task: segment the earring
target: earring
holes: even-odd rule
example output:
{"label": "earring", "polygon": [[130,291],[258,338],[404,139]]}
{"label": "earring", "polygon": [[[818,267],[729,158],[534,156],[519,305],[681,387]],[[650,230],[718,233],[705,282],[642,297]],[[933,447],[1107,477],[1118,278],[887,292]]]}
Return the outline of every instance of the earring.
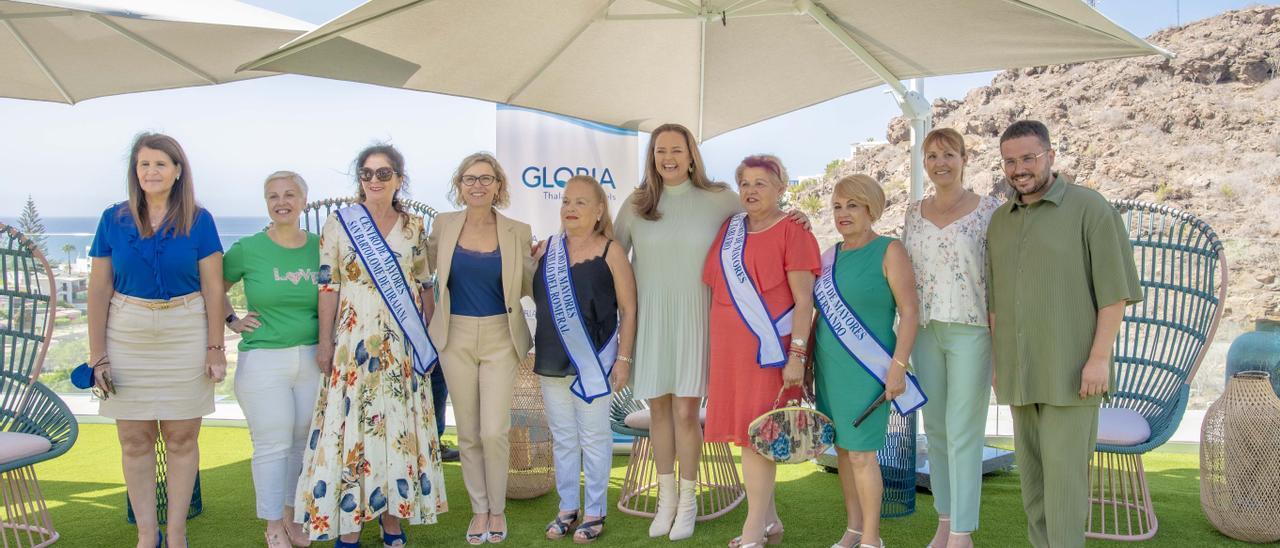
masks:
{"label": "earring", "polygon": [[694,165],[693,167],[692,163],[688,169],[688,173],[693,175],[694,171]]}

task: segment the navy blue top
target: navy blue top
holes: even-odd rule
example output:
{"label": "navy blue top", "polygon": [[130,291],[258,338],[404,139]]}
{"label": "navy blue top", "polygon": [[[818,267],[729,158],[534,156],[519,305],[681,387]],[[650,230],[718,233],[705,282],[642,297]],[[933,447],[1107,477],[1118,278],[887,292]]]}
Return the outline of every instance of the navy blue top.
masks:
{"label": "navy blue top", "polygon": [[[571,265],[570,270],[574,292],[586,331],[596,349],[602,348],[618,329],[619,322],[617,297],[612,274],[606,260],[611,239],[600,256]],[[538,264],[533,282],[533,299],[536,305],[535,354],[534,372],[539,375],[553,377],[563,377],[576,375],[577,371],[569,360],[551,314],[545,276],[545,262],[547,258],[545,254]],[[611,364],[603,364],[607,368],[612,368]]]}
{"label": "navy blue top", "polygon": [[451,294],[450,313],[454,315],[476,317],[483,317],[503,314],[507,312],[504,302],[501,279],[502,268],[500,250],[496,249],[491,252],[476,252],[457,245],[454,252],[447,286]]}
{"label": "navy blue top", "polygon": [[213,217],[204,208],[198,208],[189,234],[184,237],[165,227],[150,238],[141,238],[126,201],[107,208],[102,215],[89,252],[90,257],[109,257],[112,265],[114,291],[129,296],[148,299],[168,299],[200,291],[198,261],[222,249]]}

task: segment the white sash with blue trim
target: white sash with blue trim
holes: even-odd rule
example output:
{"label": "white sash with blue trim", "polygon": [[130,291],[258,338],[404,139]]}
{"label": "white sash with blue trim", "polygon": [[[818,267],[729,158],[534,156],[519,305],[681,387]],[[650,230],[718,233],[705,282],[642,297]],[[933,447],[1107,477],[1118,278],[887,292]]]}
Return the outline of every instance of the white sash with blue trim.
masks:
{"label": "white sash with blue trim", "polygon": [[588,403],[599,397],[610,394],[609,376],[617,356],[619,335],[617,329],[604,347],[597,351],[587,332],[573,284],[565,238],[562,233],[549,237],[543,267],[544,279],[552,321],[564,349],[577,374],[570,388],[573,394]]}
{"label": "white sash with blue trim", "polygon": [[788,355],[780,340],[783,336],[791,334],[793,306],[776,319],[771,316],[745,266],[746,222],[747,213],[740,213],[730,218],[720,250],[720,261],[724,278],[730,294],[730,299],[742,320],[758,341],[757,362],[763,367],[780,367],[786,364]]}
{"label": "white sash with blue trim", "polygon": [[337,210],[338,219],[349,237],[356,252],[402,332],[413,357],[413,368],[416,373],[425,375],[438,363],[438,353],[430,338],[420,310],[414,301],[411,291],[394,253],[381,234],[366,207],[361,203]]}
{"label": "white sash with blue trim", "polygon": [[[860,365],[883,385],[892,361],[891,351],[870,332],[865,327],[855,311],[851,309],[835,286],[835,257],[840,244],[835,244],[822,255],[822,275],[816,279],[814,290],[815,301],[821,317],[836,336],[844,350]],[[906,415],[924,405],[928,400],[914,375],[906,373],[906,390],[892,401],[899,414]]]}

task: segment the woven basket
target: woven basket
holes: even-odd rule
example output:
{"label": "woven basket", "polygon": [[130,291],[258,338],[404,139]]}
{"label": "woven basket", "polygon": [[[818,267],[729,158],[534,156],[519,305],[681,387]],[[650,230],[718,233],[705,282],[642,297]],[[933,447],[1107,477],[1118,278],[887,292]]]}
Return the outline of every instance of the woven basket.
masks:
{"label": "woven basket", "polygon": [[545,413],[538,376],[533,372],[534,357],[531,353],[520,365],[516,377],[511,410],[511,427],[509,432],[510,452],[509,475],[506,496],[510,499],[531,499],[546,494],[554,487],[554,470],[552,440]]}
{"label": "woven basket", "polygon": [[1223,395],[1209,408],[1202,424],[1200,461],[1201,471],[1200,495],[1202,508],[1208,519],[1223,534],[1236,539],[1252,542],[1272,542],[1280,540],[1280,472],[1280,399],[1273,393],[1267,372],[1245,371],[1232,376]]}

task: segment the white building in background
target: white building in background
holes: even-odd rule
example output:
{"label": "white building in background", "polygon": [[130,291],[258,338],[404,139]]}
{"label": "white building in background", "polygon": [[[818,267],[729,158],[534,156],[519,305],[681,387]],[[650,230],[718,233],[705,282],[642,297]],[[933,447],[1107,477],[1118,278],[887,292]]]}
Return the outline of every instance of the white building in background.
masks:
{"label": "white building in background", "polygon": [[59,274],[55,274],[57,290],[57,297],[59,301],[68,303],[75,307],[87,306],[87,284],[88,280],[87,276]]}

